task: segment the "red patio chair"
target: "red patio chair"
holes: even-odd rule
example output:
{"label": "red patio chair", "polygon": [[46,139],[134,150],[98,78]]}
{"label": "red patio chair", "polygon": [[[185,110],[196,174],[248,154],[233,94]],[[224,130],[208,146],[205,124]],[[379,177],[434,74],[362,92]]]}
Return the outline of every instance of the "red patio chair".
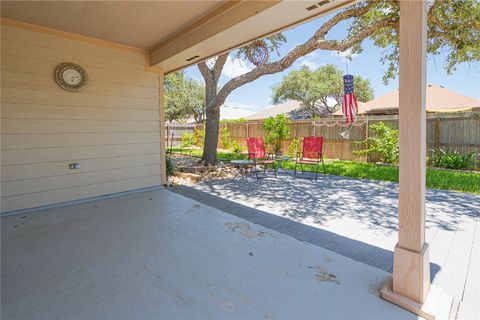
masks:
{"label": "red patio chair", "polygon": [[248,137],[246,139],[248,151],[248,158],[254,162],[256,178],[258,179],[258,172],[257,165],[263,165],[264,167],[263,173],[265,174],[268,165],[272,165],[273,170],[274,168],[275,177],[277,177],[277,171],[275,167],[275,163],[273,153],[266,153],[265,150],[264,142],[263,138],[259,137]]}
{"label": "red patio chair", "polygon": [[325,175],[325,171],[323,155],[323,137],[312,136],[308,136],[303,138],[302,152],[297,152],[297,155],[295,164],[294,177],[296,177],[297,169],[297,164],[299,164],[303,175],[303,164],[315,165],[315,180],[317,180],[318,174],[318,168],[321,161],[323,168],[323,172]]}

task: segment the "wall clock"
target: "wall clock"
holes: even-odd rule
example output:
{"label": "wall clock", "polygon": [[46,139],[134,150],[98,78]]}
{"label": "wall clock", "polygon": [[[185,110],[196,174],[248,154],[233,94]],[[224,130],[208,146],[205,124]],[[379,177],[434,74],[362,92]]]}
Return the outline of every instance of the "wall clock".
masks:
{"label": "wall clock", "polygon": [[87,74],[83,68],[79,65],[72,63],[61,63],[55,70],[55,80],[59,86],[65,90],[70,91],[77,92],[83,90],[87,86],[88,78]]}

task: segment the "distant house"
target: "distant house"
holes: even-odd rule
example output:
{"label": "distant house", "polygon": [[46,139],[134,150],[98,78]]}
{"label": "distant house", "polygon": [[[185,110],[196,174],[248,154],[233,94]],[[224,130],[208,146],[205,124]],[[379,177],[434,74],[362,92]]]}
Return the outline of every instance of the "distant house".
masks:
{"label": "distant house", "polygon": [[[426,106],[427,112],[456,112],[478,110],[480,111],[480,100],[463,95],[449,90],[441,86],[429,84],[426,89]],[[370,115],[398,115],[399,93],[398,89],[367,102],[358,102],[359,114]],[[304,119],[308,117],[301,112],[300,102],[291,100],[281,104],[276,105],[247,117],[248,120],[254,120],[265,119],[271,116],[275,116],[279,114],[283,114],[287,117],[293,119]],[[334,113],[334,116],[342,116],[341,109]]]}
{"label": "distant house", "polygon": [[251,110],[245,107],[245,106],[233,104],[229,103],[224,105],[220,108],[220,119],[223,120],[235,120],[241,118],[246,118],[251,115],[255,112]]}
{"label": "distant house", "polygon": [[284,114],[287,118],[292,118],[292,114],[297,110],[300,109],[300,103],[294,100],[290,100],[284,103],[276,105],[254,114],[245,118],[248,120],[257,120],[266,119],[270,117],[274,117],[279,114]]}
{"label": "distant house", "polygon": [[[473,98],[448,90],[442,86],[432,85],[428,85],[426,89],[426,108],[427,112],[455,112],[476,110],[480,110],[480,100]],[[365,103],[359,103],[359,114],[372,115],[394,115],[398,114],[399,96],[399,91],[397,89]],[[340,117],[342,114],[340,110],[334,114]]]}

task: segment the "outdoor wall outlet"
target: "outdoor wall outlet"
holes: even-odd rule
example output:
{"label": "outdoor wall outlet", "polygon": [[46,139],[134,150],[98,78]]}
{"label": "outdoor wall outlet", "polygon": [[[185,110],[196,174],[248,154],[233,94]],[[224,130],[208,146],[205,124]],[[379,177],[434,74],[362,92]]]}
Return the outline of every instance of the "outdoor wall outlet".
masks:
{"label": "outdoor wall outlet", "polygon": [[70,163],[69,165],[69,169],[79,169],[80,167],[79,163]]}

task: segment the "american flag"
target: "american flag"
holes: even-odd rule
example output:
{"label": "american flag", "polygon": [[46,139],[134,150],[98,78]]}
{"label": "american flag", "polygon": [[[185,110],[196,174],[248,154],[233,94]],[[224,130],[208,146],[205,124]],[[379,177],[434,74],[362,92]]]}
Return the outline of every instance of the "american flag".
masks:
{"label": "american flag", "polygon": [[344,97],[342,107],[342,112],[346,119],[346,123],[353,123],[355,120],[358,113],[358,106],[356,98],[354,91],[354,79],[353,75],[347,75],[349,74],[343,76],[344,86]]}

